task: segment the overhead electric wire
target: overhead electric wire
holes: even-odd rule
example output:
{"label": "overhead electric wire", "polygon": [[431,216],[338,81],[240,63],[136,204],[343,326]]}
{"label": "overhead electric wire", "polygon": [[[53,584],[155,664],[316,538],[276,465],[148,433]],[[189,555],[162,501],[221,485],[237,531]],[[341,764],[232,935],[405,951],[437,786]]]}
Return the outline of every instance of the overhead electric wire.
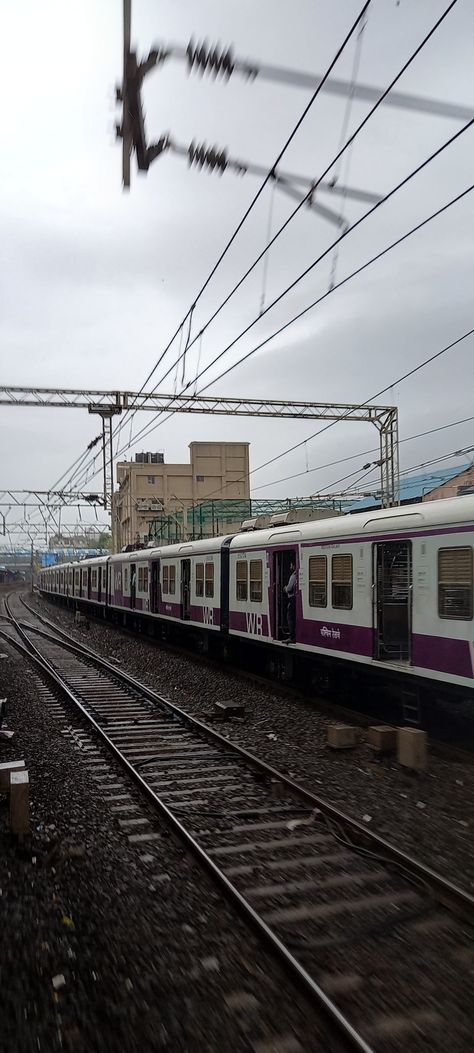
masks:
{"label": "overhead electric wire", "polygon": [[[303,471],[265,483],[253,488],[253,492],[309,475],[313,474],[331,467],[370,455],[379,453],[379,447],[374,447],[327,463],[323,465],[319,465],[313,468],[308,468]],[[465,423],[474,421],[474,415],[443,425],[423,431],[412,436],[406,437],[399,440],[399,445],[457,426]]]}
{"label": "overhead electric wire", "polygon": [[[349,148],[398,81],[403,75],[436,31],[458,1],[452,0],[446,9],[414,51],[398,73],[383,92],[380,97],[319,177],[312,184],[309,190],[282,225],[227,296],[221,303],[205,325],[199,331],[203,333],[214,320],[287,227],[300,210],[311,197],[324,178],[332,169],[345,152]],[[162,360],[161,356],[145,382],[145,386]],[[175,363],[169,369],[161,378],[159,383],[160,385],[174,367]],[[330,246],[329,252],[339,243],[340,238]],[[188,345],[188,352],[192,347],[196,338]],[[257,321],[266,312],[262,312],[255,321]],[[365,12],[361,12],[358,21],[359,22]],[[273,171],[278,162],[274,162]]]}
{"label": "overhead electric wire", "polygon": [[[324,177],[351,144],[406,70],[414,60],[456,4],[458,0],[452,0],[443,13],[409,58],[400,71],[385,90],[372,108],[355,131],[311,188],[307,195],[299,204],[283,225],[259,255],[250,268],[244,275],[208,321],[205,326],[200,328],[196,338],[188,344],[187,351],[191,349],[196,339],[200,337],[258,263],[304,204]],[[140,390],[142,392],[163,359],[169,348],[189,317],[190,311],[188,311],[181,324],[146,379]],[[276,166],[287,147],[287,143],[267,175],[265,182],[261,186],[250,207],[251,209],[270,178]],[[368,8],[368,4],[365,4],[339,52],[343,49]],[[177,368],[182,356],[181,351],[177,358],[168,371],[163,374],[158,383],[160,385],[173,369]],[[190,310],[193,309],[219,264],[219,260],[214,270],[196,298]],[[320,90],[332,67],[332,65],[319,83],[316,93]],[[233,240],[249,214],[248,209],[239,226],[234,233]],[[198,373],[192,382],[196,385],[199,378]],[[300,119],[299,125],[306,114],[307,108]],[[339,243],[335,242],[330,246],[330,250]],[[224,251],[224,255],[231,243],[230,241]],[[117,457],[122,450],[116,452]],[[314,101],[313,97],[309,105]],[[122,423],[119,429],[120,434]],[[131,408],[129,412],[134,412]]]}
{"label": "overhead electric wire", "polygon": [[[474,334],[474,326],[461,336],[408,371],[400,377],[392,381],[384,387],[361,403],[356,408],[362,408],[391,389],[409,378]],[[351,411],[347,412],[335,421],[328,422],[325,426],[305,439],[265,462],[250,471],[249,476],[253,475],[264,468],[313,439],[337,424],[348,419]],[[222,491],[222,487],[207,496],[206,500]],[[234,482],[244,481],[244,476]],[[270,485],[274,485],[280,480],[275,480]]]}
{"label": "overhead electric wire", "polygon": [[[364,15],[370,5],[371,0],[365,0],[360,11],[310,98],[303,111],[254,196],[207,277],[194,298],[191,305],[180,324],[159,357],[153,368],[147,376],[139,393],[143,391],[162,361],[188,319],[192,318],[192,313],[246,221],[273,175],[275,169],[288,149],[317,98]],[[452,0],[451,7],[458,0]]]}
{"label": "overhead electric wire", "polygon": [[[414,465],[408,467],[400,472],[400,477],[404,478],[411,475],[415,472],[418,472],[422,469],[444,461],[449,460],[457,456],[464,456],[471,450],[471,446],[468,450],[463,450],[453,451]],[[426,481],[439,478],[431,472]],[[325,490],[343,480],[338,480],[334,483],[328,485],[330,486],[322,488]],[[375,469],[372,467],[367,470],[367,474],[371,474]],[[343,490],[339,497],[343,497],[345,492]],[[359,492],[363,495],[363,489]],[[351,493],[354,492],[351,487]],[[453,468],[458,467],[453,465]],[[355,472],[351,474],[357,474]]]}
{"label": "overhead electric wire", "polygon": [[[373,257],[332,287],[286,322],[252,349],[201,388],[197,394],[201,394],[251,357],[339,288],[377,261],[408,238],[462,199],[474,189],[474,183],[467,188]],[[474,125],[474,117],[399,183],[382,199],[350,227],[310,265],[264,310],[263,314],[257,317],[200,372],[201,377],[227,353],[258,321],[290,292],[331,250],[339,242],[371,215],[373,211],[395,194],[463,134]],[[150,433],[172,416],[174,412],[171,402],[159,415],[168,412],[168,416],[154,424],[144,426],[134,437],[134,442]],[[125,450],[127,446],[116,452],[117,456]]]}
{"label": "overhead electric wire", "polygon": [[[279,329],[266,338],[220,374],[200,390],[199,394],[215,383],[252,356],[273,339],[278,336],[325,299],[406,240],[444,213],[474,190],[474,184],[472,184],[423,220],[337,283],[333,289],[328,290],[282,325]],[[257,471],[299,448],[307,442],[321,434],[340,421],[330,423],[273,458],[252,471]],[[150,434],[174,414],[172,408],[167,417],[149,425],[145,425],[134,438],[134,443]],[[453,346],[471,334],[472,330],[454,342]],[[447,347],[433,357],[437,357],[451,348]],[[118,453],[124,453],[129,446],[125,446]],[[347,418],[347,414],[339,419],[343,420]],[[422,368],[423,364],[413,370]],[[382,391],[388,390],[392,385]]]}

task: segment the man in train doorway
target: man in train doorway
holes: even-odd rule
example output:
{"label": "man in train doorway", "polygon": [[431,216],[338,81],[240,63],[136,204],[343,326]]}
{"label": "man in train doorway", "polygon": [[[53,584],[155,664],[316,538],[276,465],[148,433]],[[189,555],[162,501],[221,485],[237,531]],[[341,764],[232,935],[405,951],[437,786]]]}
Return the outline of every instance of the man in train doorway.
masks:
{"label": "man in train doorway", "polygon": [[288,642],[295,643],[296,609],[296,589],[297,585],[295,564],[292,560],[290,564],[290,576],[287,584],[284,588],[284,593],[286,594],[287,604],[286,618],[288,631],[284,634],[283,638]]}

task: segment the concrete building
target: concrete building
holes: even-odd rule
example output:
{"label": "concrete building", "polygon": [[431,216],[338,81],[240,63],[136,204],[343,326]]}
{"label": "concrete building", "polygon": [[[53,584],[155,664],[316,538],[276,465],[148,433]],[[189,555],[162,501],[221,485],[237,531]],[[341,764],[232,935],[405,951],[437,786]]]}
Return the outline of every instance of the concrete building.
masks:
{"label": "concrete building", "polygon": [[190,461],[186,464],[166,464],[163,455],[154,453],[137,454],[133,462],[119,462],[116,467],[118,489],[114,495],[112,521],[113,549],[119,552],[124,546],[148,541],[150,524],[162,518],[175,518],[177,536],[186,538],[188,530],[187,511],[204,499],[216,496],[223,500],[248,499],[250,494],[249,481],[249,444],[229,442],[221,443],[202,443],[194,442],[190,444]]}
{"label": "concrete building", "polygon": [[474,493],[474,464],[457,473],[433,489],[423,495],[423,502],[438,500]]}

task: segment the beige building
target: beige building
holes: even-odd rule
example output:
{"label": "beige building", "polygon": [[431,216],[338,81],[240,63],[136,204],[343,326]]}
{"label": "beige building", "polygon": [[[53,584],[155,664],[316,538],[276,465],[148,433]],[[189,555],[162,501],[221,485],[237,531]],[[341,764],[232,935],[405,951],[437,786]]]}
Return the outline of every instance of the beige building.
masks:
{"label": "beige building", "polygon": [[115,551],[148,539],[150,525],[161,517],[176,518],[176,535],[187,537],[187,510],[208,498],[223,500],[248,499],[250,495],[249,478],[249,443],[204,443],[192,442],[190,446],[190,461],[186,464],[167,464],[162,454],[151,453],[137,454],[133,462],[119,462],[116,467],[118,489],[114,495],[112,521],[113,546]]}
{"label": "beige building", "polygon": [[423,495],[423,502],[431,501],[461,496],[465,494],[474,493],[474,464],[454,476],[434,489]]}

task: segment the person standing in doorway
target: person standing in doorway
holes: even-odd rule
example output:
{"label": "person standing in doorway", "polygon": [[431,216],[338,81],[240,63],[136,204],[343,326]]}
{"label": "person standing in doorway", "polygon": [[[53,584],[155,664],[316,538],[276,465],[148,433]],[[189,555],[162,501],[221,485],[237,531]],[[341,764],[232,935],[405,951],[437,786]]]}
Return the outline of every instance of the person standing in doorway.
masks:
{"label": "person standing in doorway", "polygon": [[290,576],[287,585],[283,587],[285,592],[287,601],[287,623],[288,631],[283,638],[290,642],[295,643],[296,613],[296,594],[297,582],[295,564],[292,560],[290,564]]}

